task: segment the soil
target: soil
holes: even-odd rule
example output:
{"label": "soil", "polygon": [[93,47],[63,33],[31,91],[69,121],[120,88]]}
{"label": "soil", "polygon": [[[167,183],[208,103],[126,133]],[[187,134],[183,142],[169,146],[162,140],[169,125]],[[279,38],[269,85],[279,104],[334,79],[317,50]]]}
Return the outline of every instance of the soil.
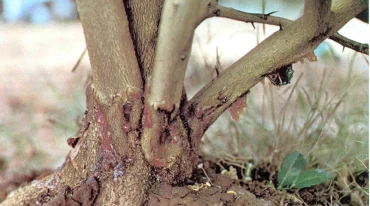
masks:
{"label": "soil", "polygon": [[[268,205],[275,206],[326,205],[365,205],[368,201],[368,197],[357,197],[355,192],[350,193],[341,191],[336,184],[336,180],[323,184],[308,188],[297,190],[277,190],[277,167],[268,163],[261,164],[254,168],[250,173],[250,177],[244,177],[245,171],[237,167],[225,164],[219,160],[213,160],[201,158],[197,168],[193,172],[193,177],[182,184],[176,185],[172,185],[165,183],[157,183],[150,189],[148,199],[146,205],[152,206],[173,205],[215,206],[222,205]],[[78,188],[72,189],[67,186],[60,192],[56,194],[46,194],[45,197],[54,197],[46,205],[79,205],[83,203],[86,205],[93,205],[93,202],[98,192],[98,183],[96,179],[89,179]],[[41,171],[32,171],[27,174],[14,174],[6,176],[0,172],[0,202],[5,199],[6,195],[18,187],[45,176],[51,173],[51,169]],[[351,181],[355,181],[360,186],[365,187],[368,183],[368,172],[363,172],[355,175]],[[45,202],[45,199],[41,200],[38,202]]]}

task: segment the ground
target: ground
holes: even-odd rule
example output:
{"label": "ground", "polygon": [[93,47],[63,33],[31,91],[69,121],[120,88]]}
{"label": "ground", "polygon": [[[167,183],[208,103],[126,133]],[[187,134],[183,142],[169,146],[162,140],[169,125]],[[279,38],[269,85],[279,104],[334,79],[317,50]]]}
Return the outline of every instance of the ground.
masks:
{"label": "ground", "polygon": [[[368,200],[366,196],[359,196],[341,191],[337,185],[338,180],[331,181],[325,184],[299,190],[277,190],[277,167],[273,166],[269,163],[259,165],[252,170],[250,178],[243,178],[244,171],[239,168],[235,169],[232,165],[228,165],[220,161],[214,160],[206,160],[201,158],[198,165],[198,168],[194,170],[193,177],[182,184],[174,186],[164,183],[159,183],[154,185],[149,192],[149,196],[146,204],[150,206],[173,205],[213,205],[269,205],[273,206],[286,205],[361,205]],[[63,195],[58,194],[55,199],[54,194],[45,194],[38,202],[43,202],[49,199],[48,195],[53,195],[54,198],[50,205],[60,205],[64,202],[68,206],[68,202],[91,203],[91,195],[94,187],[91,188],[92,183],[87,186],[83,185],[72,193],[72,190],[68,187],[63,188]],[[27,175],[13,175],[0,182],[0,186],[2,190],[0,193],[0,201],[5,198],[7,194],[18,187],[50,174],[51,170],[45,170],[40,172],[33,171]],[[352,182],[361,187],[368,185],[368,172],[356,174],[355,179],[347,183],[354,185]],[[229,170],[221,169],[223,168],[229,168]]]}
{"label": "ground", "polygon": [[[202,141],[204,157],[200,161],[192,179],[180,186],[173,186],[166,184],[155,185],[150,192],[148,205],[161,205],[165,202],[193,205],[244,205],[252,205],[264,199],[269,205],[336,205],[367,205],[368,165],[368,57],[356,54],[347,49],[343,52],[334,44],[334,53],[321,55],[317,63],[297,63],[292,66],[295,70],[292,84],[279,88],[266,81],[253,88],[247,100],[247,108],[239,122],[232,121],[227,111],[209,130]],[[85,107],[83,92],[89,77],[88,57],[84,58],[81,65],[75,73],[70,72],[85,47],[81,26],[78,22],[43,26],[17,25],[1,25],[0,46],[0,123],[0,201],[12,190],[26,183],[49,174],[51,170],[60,166],[69,150],[66,140],[76,132]],[[256,44],[255,33],[262,35],[261,28],[257,24],[257,32],[250,26],[236,22],[234,26],[225,20],[217,21],[213,19],[197,29],[196,39],[187,75],[186,88],[190,97],[203,85],[215,76],[214,65],[216,58],[216,47],[219,48],[222,67],[225,68]],[[322,168],[334,173],[337,178],[322,185],[300,190],[276,190],[276,177],[280,163],[284,156],[292,150],[300,151],[307,156],[308,166]],[[214,25],[229,29],[220,35]],[[250,174],[246,176],[247,163],[252,164]],[[267,34],[274,32],[275,27],[267,27]]]}

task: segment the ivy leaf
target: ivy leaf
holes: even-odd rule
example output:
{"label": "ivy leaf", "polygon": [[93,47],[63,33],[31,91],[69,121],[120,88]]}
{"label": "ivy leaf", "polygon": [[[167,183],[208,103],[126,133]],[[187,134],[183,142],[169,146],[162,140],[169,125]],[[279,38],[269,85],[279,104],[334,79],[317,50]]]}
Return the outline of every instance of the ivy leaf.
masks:
{"label": "ivy leaf", "polygon": [[281,164],[280,169],[278,175],[278,182],[279,188],[289,185],[293,184],[293,182],[297,179],[299,174],[302,172],[305,167],[306,162],[304,157],[301,153],[297,152],[292,152],[286,156]]}
{"label": "ivy leaf", "polygon": [[312,186],[315,185],[317,185],[325,182],[332,178],[333,178],[332,174],[321,169],[310,169],[306,171],[301,173],[298,177],[296,181],[292,186],[295,188],[299,189]]}

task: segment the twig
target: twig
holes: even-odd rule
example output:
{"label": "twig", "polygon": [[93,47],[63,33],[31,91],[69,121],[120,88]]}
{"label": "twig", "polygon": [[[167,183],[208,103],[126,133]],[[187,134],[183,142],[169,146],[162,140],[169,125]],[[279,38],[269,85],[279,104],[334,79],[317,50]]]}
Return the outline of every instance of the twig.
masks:
{"label": "twig", "polygon": [[216,73],[216,77],[218,77],[220,73],[221,70],[222,72],[222,67],[220,61],[220,56],[219,51],[217,46],[216,48],[216,63],[215,67]]}
{"label": "twig", "polygon": [[363,44],[356,41],[350,39],[342,35],[337,32],[338,33],[336,33],[329,37],[332,40],[340,44],[344,47],[346,47],[354,50],[355,51],[365,54],[369,55],[369,45],[367,44]]}
{"label": "twig", "polygon": [[213,185],[213,184],[210,178],[204,168],[204,166],[202,162],[200,165],[197,166],[200,167],[205,175],[210,184]]}
{"label": "twig", "polygon": [[83,59],[84,55],[85,55],[87,50],[86,47],[85,48],[81,54],[78,60],[75,64],[72,70],[73,73],[76,71],[80,64]]}
{"label": "twig", "polygon": [[245,12],[237,10],[232,8],[228,8],[217,4],[212,4],[209,9],[208,12],[207,18],[212,17],[221,17],[242,21],[247,23],[251,23],[254,28],[254,23],[263,23],[267,24],[276,25],[278,26],[280,24],[284,26],[292,22],[291,20],[279,17],[271,16],[271,14],[273,14],[277,12],[278,11],[274,11],[266,14],[252,13]]}
{"label": "twig", "polygon": [[[287,25],[294,21],[281,17],[271,16],[271,14],[276,13],[276,11],[265,14],[251,13],[240,11],[232,8],[228,8],[217,4],[218,3],[213,3],[210,7],[208,11],[207,18],[212,17],[222,17],[240,21],[253,24],[252,25],[254,29],[255,27],[254,23],[260,23],[272,25],[279,26],[281,30]],[[338,33],[335,33],[329,37],[329,38],[345,47],[352,49],[355,51],[369,55],[369,48],[368,44],[363,44],[353,40],[347,38],[343,36]]]}

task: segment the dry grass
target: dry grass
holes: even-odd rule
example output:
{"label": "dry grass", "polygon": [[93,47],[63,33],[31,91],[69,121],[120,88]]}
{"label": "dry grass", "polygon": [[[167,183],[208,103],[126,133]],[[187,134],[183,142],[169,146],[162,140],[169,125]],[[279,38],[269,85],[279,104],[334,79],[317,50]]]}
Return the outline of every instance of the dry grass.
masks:
{"label": "dry grass", "polygon": [[[293,80],[290,85],[279,87],[273,86],[267,79],[253,88],[247,99],[248,106],[240,122],[235,122],[231,120],[227,112],[210,128],[204,140],[204,152],[214,154],[217,150],[220,154],[224,153],[235,154],[247,157],[256,161],[265,160],[280,162],[287,152],[294,150],[299,150],[312,160],[312,164],[319,162],[330,168],[335,166],[344,161],[355,160],[358,155],[366,156],[368,145],[368,68],[367,57],[348,50],[337,53],[329,50],[327,54],[320,56],[318,62],[295,63],[293,67],[295,71]],[[235,43],[225,41],[231,34],[235,39],[235,30],[243,30],[245,34],[240,34],[243,38],[237,38],[242,41],[245,36],[252,36],[251,32],[252,28],[247,26],[242,27],[239,23],[235,23],[235,29],[225,34],[215,34],[211,31],[226,24],[232,28],[232,22],[212,20],[199,28],[196,37],[190,70],[187,75],[187,81],[193,85],[187,85],[187,89],[192,94],[208,81],[216,76],[215,66],[218,54],[222,67],[225,68],[237,59],[243,48],[237,47]],[[232,43],[235,48],[231,53],[227,50],[221,50],[225,44],[230,48]],[[268,27],[269,34],[273,32],[274,28]],[[338,48],[334,46],[329,47],[333,50]],[[239,46],[245,43],[239,41]],[[243,50],[249,50],[250,46]],[[217,48],[220,52],[216,52]]]}
{"label": "dry grass", "polygon": [[[285,155],[292,151],[298,151],[305,155],[308,163],[307,167],[323,168],[339,176],[336,182],[337,187],[336,192],[361,197],[359,201],[366,200],[368,195],[368,186],[360,186],[354,181],[349,181],[362,172],[368,172],[369,118],[368,57],[348,50],[342,51],[334,44],[329,44],[327,53],[320,56],[318,62],[297,63],[293,65],[295,71],[293,80],[290,85],[279,87],[274,86],[266,79],[252,88],[247,100],[247,108],[243,114],[240,122],[233,121],[227,111],[209,129],[203,139],[203,152],[208,155],[215,156],[236,167],[249,168],[263,162],[269,162],[278,167]],[[202,56],[198,53],[192,58],[195,70],[192,74],[187,76],[196,84],[203,85],[200,81],[208,81],[215,77],[214,67],[217,58],[224,58],[221,62],[222,67],[225,68],[238,58],[231,55],[227,55],[227,51],[223,51],[223,56],[216,57],[216,48],[221,48],[224,43],[208,33],[213,28],[208,25],[196,38],[207,38],[211,45],[215,43],[214,51]],[[222,23],[210,22],[216,27],[221,27]],[[211,46],[203,47],[203,51],[212,50]],[[200,86],[188,87],[189,91],[193,87],[196,91]],[[197,74],[202,74],[203,76],[192,77]],[[198,49],[202,46],[193,46]],[[353,201],[357,198],[353,197]]]}
{"label": "dry grass", "polygon": [[87,77],[88,69],[88,61],[84,60],[83,65],[75,74],[70,71],[85,46],[81,25],[77,23],[73,24],[53,24],[46,26],[39,26],[23,24],[11,25],[0,25],[0,77],[0,158],[7,162],[8,172],[16,171],[18,172],[34,168],[52,167],[54,168],[60,165],[69,149],[66,143],[66,139],[77,131],[77,123],[83,114],[85,105],[84,94],[84,83]]}

